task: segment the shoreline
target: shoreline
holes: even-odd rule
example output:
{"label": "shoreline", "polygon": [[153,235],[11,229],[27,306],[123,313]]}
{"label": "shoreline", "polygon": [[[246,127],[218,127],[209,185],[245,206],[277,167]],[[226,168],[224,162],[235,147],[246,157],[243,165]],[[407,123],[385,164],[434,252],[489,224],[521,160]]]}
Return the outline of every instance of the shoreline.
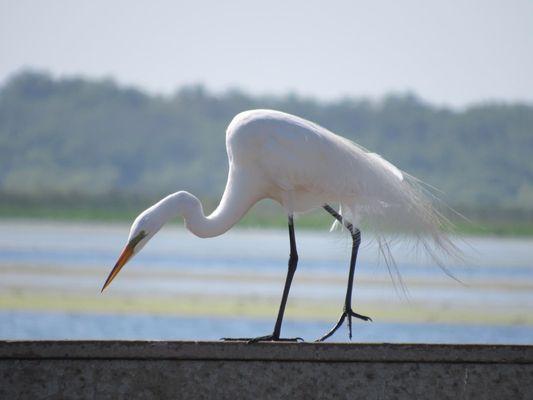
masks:
{"label": "shoreline", "polygon": [[[184,317],[227,317],[249,319],[275,319],[279,298],[264,298],[198,295],[148,296],[105,295],[100,297],[81,294],[63,292],[59,294],[43,291],[37,294],[19,290],[11,290],[0,294],[0,311],[28,311],[115,315],[150,315]],[[533,316],[525,310],[518,309],[486,309],[480,306],[467,306],[460,309],[421,303],[410,303],[358,302],[357,310],[372,317],[375,322],[396,323],[433,323],[454,325],[490,325],[513,326],[533,326]],[[327,302],[297,298],[292,300],[287,304],[286,318],[301,321],[331,322],[336,319],[341,309],[340,305],[332,301]]]}
{"label": "shoreline", "polygon": [[[41,212],[17,213],[13,214],[0,209],[0,222],[38,222],[68,224],[105,224],[121,226],[131,224],[137,214],[128,212],[115,214],[111,211],[100,213],[67,210],[50,213],[46,211]],[[513,222],[496,223],[490,222],[476,222],[472,223],[462,222],[454,222],[454,228],[451,234],[460,237],[493,237],[516,238],[533,238],[533,222]],[[258,216],[252,212],[248,213],[233,229],[275,230],[286,229],[286,223],[284,215]],[[313,214],[298,215],[296,221],[298,228],[307,231],[329,231],[332,222],[323,216]],[[171,226],[182,226],[183,222],[178,219],[167,224]]]}

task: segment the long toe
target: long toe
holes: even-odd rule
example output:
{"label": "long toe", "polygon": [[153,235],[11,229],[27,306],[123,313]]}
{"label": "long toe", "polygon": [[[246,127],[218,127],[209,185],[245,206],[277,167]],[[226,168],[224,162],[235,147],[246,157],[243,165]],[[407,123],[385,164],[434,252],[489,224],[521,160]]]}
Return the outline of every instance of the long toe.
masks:
{"label": "long toe", "polygon": [[290,338],[281,338],[274,335],[265,335],[267,336],[256,337],[258,338],[253,338],[248,340],[248,343],[267,342],[299,342],[299,341],[303,342],[305,340],[304,339],[300,337]]}
{"label": "long toe", "polygon": [[340,317],[338,321],[334,327],[328,332],[318,339],[317,338],[316,342],[320,342],[324,341],[335,333],[342,324],[347,315],[346,312],[343,312]]}
{"label": "long toe", "polygon": [[359,314],[354,312],[355,311],[349,310],[349,314],[352,316],[365,321],[373,321],[370,317]]}
{"label": "long toe", "polygon": [[222,338],[219,340],[226,341],[234,341],[251,343],[264,342],[302,342],[306,341],[301,337],[289,338],[280,338],[273,335],[267,335],[253,338]]}
{"label": "long toe", "polygon": [[255,343],[265,341],[275,341],[279,339],[280,338],[277,338],[273,335],[267,335],[258,337],[254,338],[250,338],[252,339],[248,340],[248,343]]}
{"label": "long toe", "polygon": [[350,309],[346,310],[342,314],[337,323],[331,330],[315,341],[317,342],[321,342],[327,339],[335,333],[342,324],[347,317],[348,319],[348,323],[349,337],[351,341],[352,335],[352,324],[351,317],[355,317],[362,320],[367,321],[373,321],[370,317],[359,314]]}

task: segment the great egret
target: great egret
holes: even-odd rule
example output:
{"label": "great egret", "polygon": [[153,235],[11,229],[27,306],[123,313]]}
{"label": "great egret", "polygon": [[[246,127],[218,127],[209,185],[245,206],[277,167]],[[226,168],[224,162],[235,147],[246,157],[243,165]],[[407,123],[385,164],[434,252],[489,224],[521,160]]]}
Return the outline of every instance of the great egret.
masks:
{"label": "great egret", "polygon": [[[194,234],[203,238],[221,235],[237,223],[254,204],[266,197],[279,202],[287,213],[290,247],[287,276],[273,334],[251,340],[277,341],[298,339],[282,339],[280,335],[283,316],[292,280],[297,267],[298,257],[294,229],[293,214],[323,207],[339,223],[347,229],[353,240],[346,297],[342,314],[336,325],[318,340],[324,340],[333,334],[347,318],[350,338],[352,317],[369,321],[369,317],[356,313],[352,309],[352,290],[357,253],[361,239],[359,224],[372,227],[377,236],[380,249],[387,260],[392,260],[387,241],[388,234],[398,229],[416,238],[432,256],[435,249],[450,253],[455,248],[442,228],[444,220],[424,194],[416,179],[404,173],[383,158],[316,124],[296,116],[273,110],[250,110],[238,114],[229,124],[226,134],[226,145],[229,162],[229,171],[226,187],[219,205],[212,214],[206,217],[200,201],[192,194],[182,191],[171,194],[141,213],[132,224],[127,243],[103,286],[102,291],[109,285],[129,259],[141,250],[166,222],[177,216],[183,217],[187,228]],[[333,202],[341,205],[338,213],[332,206]]]}

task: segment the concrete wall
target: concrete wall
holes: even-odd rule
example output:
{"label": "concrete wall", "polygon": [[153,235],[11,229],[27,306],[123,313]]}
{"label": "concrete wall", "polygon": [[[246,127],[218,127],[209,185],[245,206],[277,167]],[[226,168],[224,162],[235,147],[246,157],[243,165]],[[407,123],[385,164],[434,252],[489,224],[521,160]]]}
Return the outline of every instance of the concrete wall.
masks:
{"label": "concrete wall", "polygon": [[208,399],[311,399],[452,399],[533,399],[533,346],[345,344],[286,343],[186,342],[86,341],[53,341],[11,342],[0,342],[0,399]]}

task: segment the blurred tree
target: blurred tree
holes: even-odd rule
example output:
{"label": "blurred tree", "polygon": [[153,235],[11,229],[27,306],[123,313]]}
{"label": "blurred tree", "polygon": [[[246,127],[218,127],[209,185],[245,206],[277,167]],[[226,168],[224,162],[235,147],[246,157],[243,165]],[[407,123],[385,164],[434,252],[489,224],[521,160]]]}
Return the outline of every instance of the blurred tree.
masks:
{"label": "blurred tree", "polygon": [[98,196],[125,193],[155,197],[179,189],[191,190],[206,198],[217,198],[222,191],[227,173],[227,161],[225,151],[225,129],[232,117],[240,111],[252,108],[275,108],[310,119],[381,154],[404,170],[443,190],[448,203],[474,207],[489,207],[533,209],[533,106],[524,104],[481,104],[459,111],[429,105],[412,94],[392,94],[377,102],[347,98],[332,102],[322,103],[295,95],[252,97],[236,89],[214,95],[201,85],[185,86],[170,97],[150,96],[134,88],[120,87],[111,80],[90,81],[79,77],[54,79],[48,73],[29,71],[13,76],[0,90],[0,192],[7,196],[45,197],[60,195]]}

